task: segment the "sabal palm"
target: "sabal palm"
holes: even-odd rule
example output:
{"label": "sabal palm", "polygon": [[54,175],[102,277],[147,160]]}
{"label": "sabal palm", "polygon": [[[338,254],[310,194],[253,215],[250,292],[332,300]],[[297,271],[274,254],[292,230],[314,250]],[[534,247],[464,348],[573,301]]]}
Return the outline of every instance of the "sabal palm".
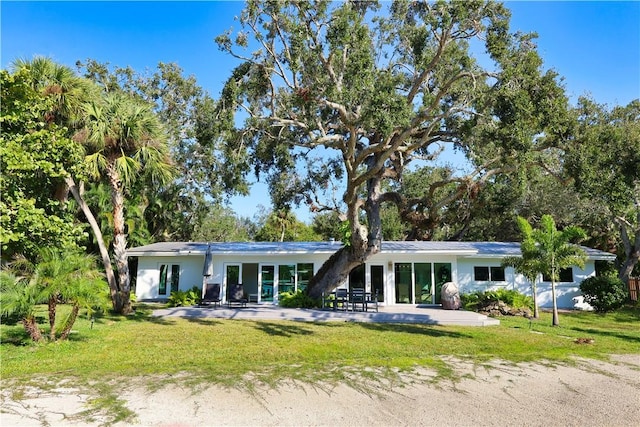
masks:
{"label": "sabal palm", "polygon": [[555,326],[559,325],[556,295],[556,284],[559,280],[561,270],[574,266],[584,268],[586,260],[586,254],[582,248],[575,244],[586,237],[586,233],[581,228],[573,226],[567,227],[561,231],[557,230],[554,220],[550,215],[544,215],[541,219],[540,228],[532,231],[526,250],[537,263],[538,270],[551,278],[552,288],[553,316],[552,324]]}
{"label": "sabal palm", "polygon": [[[51,109],[43,119],[61,126],[65,126],[72,135],[81,125],[84,114],[84,105],[94,99],[99,99],[101,95],[97,87],[93,82],[78,76],[68,67],[56,63],[48,58],[38,56],[31,60],[17,60],[11,65],[15,71],[25,70],[30,77],[32,87],[53,100]],[[70,190],[89,223],[98,245],[102,262],[110,287],[116,288],[116,281],[107,247],[104,243],[103,234],[92,212],[83,197],[83,182],[76,183],[75,178],[70,175],[65,177],[56,190],[55,199],[65,203]]]}
{"label": "sabal palm", "polygon": [[99,95],[97,87],[90,81],[77,75],[71,68],[56,63],[49,58],[37,56],[30,60],[23,60],[19,59],[13,62],[12,67],[14,71],[26,69],[30,75],[32,87],[46,95],[53,100],[52,110],[46,119],[62,126],[66,126],[72,129],[79,121],[82,110],[82,105],[88,100]]}
{"label": "sabal palm", "polygon": [[119,312],[126,313],[130,311],[130,284],[126,253],[126,240],[124,214],[124,199],[126,190],[137,177],[142,169],[156,181],[165,182],[171,177],[173,171],[169,159],[164,129],[149,105],[142,103],[123,93],[115,92],[107,95],[98,102],[92,102],[85,105],[85,128],[75,136],[84,143],[88,153],[86,160],[90,172],[96,179],[106,181],[111,191],[114,237],[113,242],[114,256],[118,272],[118,289],[111,289],[115,309]]}

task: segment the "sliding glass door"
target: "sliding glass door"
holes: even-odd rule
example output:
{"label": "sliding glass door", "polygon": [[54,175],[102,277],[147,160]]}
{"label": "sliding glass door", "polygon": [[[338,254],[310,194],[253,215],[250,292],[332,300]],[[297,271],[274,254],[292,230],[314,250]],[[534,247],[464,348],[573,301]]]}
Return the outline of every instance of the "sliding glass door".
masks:
{"label": "sliding glass door", "polygon": [[395,288],[395,302],[398,304],[440,304],[440,299],[441,288],[444,283],[452,280],[451,269],[451,263],[396,263],[394,266]]}

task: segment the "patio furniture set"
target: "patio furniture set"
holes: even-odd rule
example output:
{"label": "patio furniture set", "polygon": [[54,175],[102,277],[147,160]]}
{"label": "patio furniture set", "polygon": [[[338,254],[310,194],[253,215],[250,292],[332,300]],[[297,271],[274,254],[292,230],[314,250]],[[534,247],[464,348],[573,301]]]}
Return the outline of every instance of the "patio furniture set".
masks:
{"label": "patio furniture set", "polygon": [[[378,297],[377,292],[371,293],[362,288],[354,288],[350,290],[344,289],[338,289],[322,296],[322,308],[327,309],[349,311],[365,311],[374,310],[378,313]],[[218,283],[206,283],[205,290],[200,306],[206,306],[213,305],[214,309],[222,303],[221,292],[221,285]],[[226,301],[227,307],[230,308],[234,306],[239,307],[246,307],[249,300],[245,295],[244,289],[242,284],[236,284],[230,286]]]}
{"label": "patio furniture set", "polygon": [[334,291],[323,295],[322,304],[322,309],[327,309],[349,311],[368,311],[371,309],[378,312],[378,297],[377,292],[367,292],[362,288],[354,288],[350,290],[344,289],[337,289]]}

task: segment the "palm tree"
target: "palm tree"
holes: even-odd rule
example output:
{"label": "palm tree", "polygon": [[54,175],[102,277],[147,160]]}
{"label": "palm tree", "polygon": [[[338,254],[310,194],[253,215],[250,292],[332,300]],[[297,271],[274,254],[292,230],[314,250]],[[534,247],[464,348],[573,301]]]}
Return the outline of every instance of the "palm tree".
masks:
{"label": "palm tree", "polygon": [[556,284],[559,280],[561,270],[574,266],[583,268],[586,261],[586,253],[576,243],[585,238],[586,234],[581,228],[573,226],[567,227],[561,231],[557,230],[554,220],[550,215],[542,215],[540,229],[533,229],[530,234],[530,239],[526,239],[526,245],[522,257],[526,255],[530,262],[531,269],[550,277],[552,285],[553,316],[552,325],[557,327],[559,323],[556,294]]}
{"label": "palm tree", "polygon": [[76,140],[83,142],[89,153],[86,159],[90,172],[96,180],[105,180],[111,191],[114,236],[113,241],[114,258],[118,274],[117,287],[110,287],[114,310],[124,314],[131,312],[130,297],[130,281],[126,251],[127,244],[124,215],[124,197],[127,190],[143,168],[154,181],[165,182],[172,176],[173,172],[168,156],[165,132],[159,120],[149,105],[142,103],[123,93],[114,92],[106,95],[98,102],[90,102],[85,105],[85,127],[75,136]]}
{"label": "palm tree", "polygon": [[43,336],[36,319],[36,306],[42,303],[46,299],[34,282],[31,281],[26,277],[18,275],[11,271],[3,269],[0,273],[0,313],[4,316],[9,316],[13,315],[18,316],[21,320],[24,328],[31,339],[35,342],[39,342],[43,340]]}
{"label": "palm tree", "polygon": [[[96,85],[90,81],[78,76],[68,67],[56,63],[49,58],[37,56],[32,60],[16,60],[12,65],[13,71],[25,70],[30,77],[32,87],[53,100],[51,110],[42,118],[47,122],[66,127],[69,129],[70,134],[74,134],[81,125],[85,104],[91,100],[98,99],[101,95]],[[110,288],[115,290],[117,283],[110,257],[101,229],[93,213],[84,199],[84,184],[81,180],[78,184],[72,175],[65,176],[55,192],[55,198],[62,203],[66,202],[68,193],[71,193],[89,223],[99,249],[101,259]]]}
{"label": "palm tree", "polygon": [[63,323],[59,340],[67,338],[81,308],[85,308],[89,311],[96,307],[102,308],[107,300],[103,276],[96,268],[96,259],[89,255],[73,251],[61,252],[55,248],[43,248],[39,253],[35,264],[23,257],[19,257],[9,264],[9,270],[1,271],[2,295],[2,315],[19,315],[27,332],[33,341],[42,341],[44,337],[36,322],[35,309],[38,304],[48,303],[49,329],[49,341],[57,340],[56,325],[58,301],[63,300],[72,306],[71,312]]}
{"label": "palm tree", "polygon": [[19,59],[13,62],[12,67],[14,71],[27,70],[30,77],[32,87],[52,99],[52,108],[45,119],[58,125],[73,128],[78,124],[82,111],[82,105],[89,99],[99,96],[97,86],[87,79],[78,76],[71,68],[56,63],[48,57],[37,56],[30,60]]}
{"label": "palm tree", "polygon": [[526,219],[518,216],[517,220],[519,228],[521,232],[522,239],[521,246],[521,256],[505,257],[502,262],[502,267],[513,267],[516,272],[523,275],[527,279],[531,285],[534,305],[534,318],[539,318],[539,308],[537,300],[537,282],[539,275],[543,273],[543,269],[539,261],[536,251],[536,243],[532,238],[533,228]]}

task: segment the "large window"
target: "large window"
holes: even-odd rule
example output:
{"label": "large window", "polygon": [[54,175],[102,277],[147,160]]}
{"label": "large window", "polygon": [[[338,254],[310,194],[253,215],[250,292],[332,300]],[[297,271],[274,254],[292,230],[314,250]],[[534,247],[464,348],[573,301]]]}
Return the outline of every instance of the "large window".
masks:
{"label": "large window", "polygon": [[493,266],[494,267],[482,266],[474,266],[474,281],[486,281],[501,282],[505,281],[505,272],[503,267],[499,267]]}
{"label": "large window", "polygon": [[180,265],[176,264],[171,265],[167,264],[160,264],[160,273],[158,293],[160,295],[167,295],[167,284],[170,288],[170,292],[174,292],[179,290],[179,285]]}
{"label": "large window", "polygon": [[[564,269],[561,269],[559,273],[559,282],[563,282],[570,283],[574,281],[573,276],[573,272],[572,268],[568,268]],[[545,274],[543,276],[543,281],[546,282],[551,282],[551,277]]]}
{"label": "large window", "polygon": [[278,293],[291,292],[295,292],[295,273],[296,265],[279,265],[278,268],[279,273],[278,284]]}
{"label": "large window", "polygon": [[309,281],[310,281],[314,274],[313,267],[313,263],[298,263],[297,266],[297,291],[304,291],[307,289]]}

